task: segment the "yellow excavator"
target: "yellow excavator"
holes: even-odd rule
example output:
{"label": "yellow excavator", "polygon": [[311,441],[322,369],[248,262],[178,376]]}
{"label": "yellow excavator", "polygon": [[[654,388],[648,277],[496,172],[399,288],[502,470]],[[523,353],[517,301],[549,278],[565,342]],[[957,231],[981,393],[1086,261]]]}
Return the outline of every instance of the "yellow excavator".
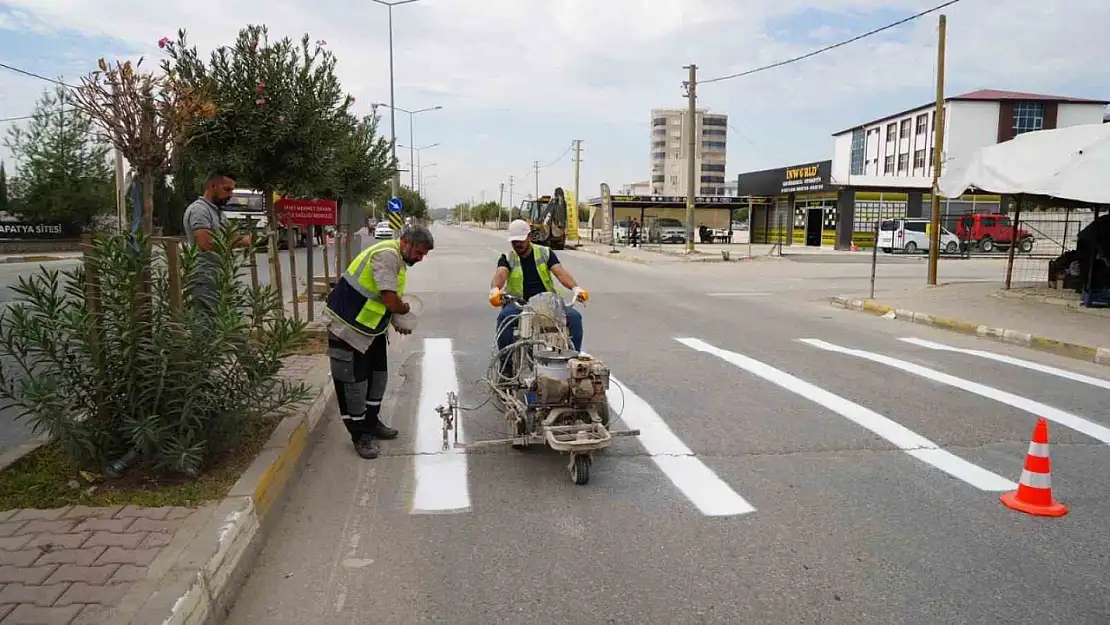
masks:
{"label": "yellow excavator", "polygon": [[531,227],[533,242],[557,250],[564,250],[567,234],[567,203],[561,188],[557,188],[554,195],[544,195],[536,199],[526,199],[521,202],[519,218],[529,222]]}

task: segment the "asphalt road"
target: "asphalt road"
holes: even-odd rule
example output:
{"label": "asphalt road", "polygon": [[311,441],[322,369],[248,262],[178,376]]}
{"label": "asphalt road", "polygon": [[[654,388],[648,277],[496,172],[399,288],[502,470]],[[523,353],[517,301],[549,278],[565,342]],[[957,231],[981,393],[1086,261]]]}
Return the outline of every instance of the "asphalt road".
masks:
{"label": "asphalt road", "polygon": [[[227,621],[232,624],[469,623],[1102,623],[1110,622],[1110,503],[1105,484],[1110,471],[1110,418],[1106,410],[1110,379],[1104,367],[831,308],[822,299],[830,290],[866,284],[869,269],[771,260],[732,264],[635,265],[568,251],[559,256],[592,296],[585,310],[587,351],[613,367],[612,402],[622,421],[645,431],[595,457],[590,485],[572,485],[563,458],[542,450],[497,449],[438,454],[439,422],[433,408],[456,386],[465,406],[478,407],[485,399],[477,384],[487,361],[495,314],[485,300],[496,254],[507,245],[492,234],[440,227],[435,252],[410,272],[410,289],[427,307],[417,333],[391,346],[393,374],[385,417],[403,432],[378,461],[359,460],[333,414]],[[1037,415],[1049,417],[1054,493],[1072,512],[1059,519],[1036,518],[1006,509],[997,498],[1019,478]],[[500,418],[488,404],[464,415],[463,438],[468,441],[501,437]],[[923,281],[923,263],[884,280]],[[975,265],[945,264],[946,273],[976,279]],[[806,274],[841,272],[835,285]]]}

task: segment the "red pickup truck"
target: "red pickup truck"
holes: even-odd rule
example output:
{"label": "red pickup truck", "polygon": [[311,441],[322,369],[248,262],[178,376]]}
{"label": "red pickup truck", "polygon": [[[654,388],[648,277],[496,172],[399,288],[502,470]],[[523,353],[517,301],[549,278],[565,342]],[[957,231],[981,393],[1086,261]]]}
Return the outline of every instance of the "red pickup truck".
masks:
{"label": "red pickup truck", "polygon": [[[957,236],[963,244],[975,244],[984,253],[995,251],[996,245],[1005,249],[1010,246],[1013,233],[1013,223],[1008,215],[1000,214],[980,213],[982,214],[968,214],[961,217],[957,227]],[[1034,246],[1034,237],[1030,231],[1019,228],[1017,232],[1017,243],[1019,252],[1030,253]]]}

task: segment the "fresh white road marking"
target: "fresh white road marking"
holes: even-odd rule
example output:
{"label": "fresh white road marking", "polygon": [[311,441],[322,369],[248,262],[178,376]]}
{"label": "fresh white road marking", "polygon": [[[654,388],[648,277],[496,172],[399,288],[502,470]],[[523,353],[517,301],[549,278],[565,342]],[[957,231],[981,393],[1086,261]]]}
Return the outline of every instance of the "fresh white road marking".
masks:
{"label": "fresh white road marking", "polygon": [[1110,380],[1085,375],[1054,367],[1026,360],[982,350],[959,348],[940,343],[917,338],[901,338],[903,342],[934,350],[958,353],[975,356],[1008,364],[1105,389],[1110,390]]}
{"label": "fresh white road marking", "polygon": [[[422,362],[422,379],[417,416],[414,465],[415,469],[415,489],[412,500],[411,514],[430,514],[467,511],[470,507],[467,461],[465,453],[452,447],[445,451],[442,448],[442,422],[435,408],[446,403],[448,391],[458,393],[458,381],[451,340],[442,338],[424,339],[424,350]],[[464,440],[462,429],[458,431],[460,441]]]}
{"label": "fresh white road marking", "polygon": [[1087,435],[1106,444],[1110,444],[1110,429],[1076,415],[1024,397],[984,385],[966,380],[925,367],[883,355],[841,347],[818,339],[801,339],[802,342],[821,349],[845,354],[887,365],[930,380],[982,396],[1047,419]]}
{"label": "fresh white road marking", "polygon": [[754,375],[816,403],[844,417],[890,442],[908,454],[938,469],[983,491],[1001,492],[1015,489],[1018,485],[1012,481],[967,461],[941,448],[934,443],[886,417],[778,369],[738,353],[718,348],[699,339],[678,337],[677,341],[693,349],[716,356]]}
{"label": "fresh white road marking", "polygon": [[623,407],[616,404],[616,393],[610,393],[609,399],[613,413],[620,411],[620,418],[630,429],[640,429],[639,442],[644,446],[654,463],[687,498],[706,516],[734,516],[754,512],[755,508],[737,493],[699,459],[670,429],[652,407],[623,384],[611,377],[610,382],[618,387],[624,399]]}

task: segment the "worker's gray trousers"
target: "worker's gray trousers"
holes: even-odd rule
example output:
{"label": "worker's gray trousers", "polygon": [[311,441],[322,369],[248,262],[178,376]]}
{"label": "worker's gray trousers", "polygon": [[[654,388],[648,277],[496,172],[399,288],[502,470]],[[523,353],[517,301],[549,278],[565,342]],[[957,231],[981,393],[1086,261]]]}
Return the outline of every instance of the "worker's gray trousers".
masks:
{"label": "worker's gray trousers", "polygon": [[379,423],[379,415],[388,380],[387,353],[387,339],[385,333],[375,338],[372,344],[365,353],[361,353],[342,340],[329,333],[328,340],[328,355],[338,404],[343,421],[354,442],[362,435],[372,432]]}

